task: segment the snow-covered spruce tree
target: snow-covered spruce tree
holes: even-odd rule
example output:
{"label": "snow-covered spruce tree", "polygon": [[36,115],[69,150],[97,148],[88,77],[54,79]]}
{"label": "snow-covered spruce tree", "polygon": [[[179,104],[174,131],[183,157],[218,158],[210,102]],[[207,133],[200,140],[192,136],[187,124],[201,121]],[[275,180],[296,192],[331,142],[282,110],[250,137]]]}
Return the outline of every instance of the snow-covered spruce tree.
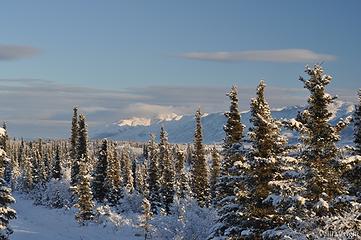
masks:
{"label": "snow-covered spruce tree", "polygon": [[77,147],[78,141],[79,129],[78,114],[78,110],[75,106],[73,109],[72,125],[71,129],[70,148],[71,171],[71,181],[72,185],[76,185],[77,181],[77,176],[79,172],[78,159]]}
{"label": "snow-covered spruce tree", "polygon": [[161,188],[162,202],[166,213],[170,215],[170,207],[173,202],[174,198],[175,190],[175,181],[174,183],[175,174],[173,160],[170,153],[170,148],[168,140],[168,135],[166,131],[165,132],[164,127],[161,127],[160,137],[159,150],[159,155],[160,163],[163,163],[163,178],[162,176],[163,181],[161,183]]}
{"label": "snow-covered spruce tree", "polygon": [[251,117],[250,122],[254,125],[250,129],[249,136],[252,143],[252,155],[263,158],[268,158],[276,156],[284,152],[286,147],[286,140],[280,133],[281,122],[277,121],[272,118],[270,108],[268,104],[265,99],[264,93],[266,85],[262,79],[257,87],[256,98],[251,99]]}
{"label": "snow-covered spruce tree", "polygon": [[154,214],[158,214],[161,203],[160,192],[160,174],[158,166],[158,150],[154,135],[152,134],[151,133],[150,138],[148,145],[148,178],[149,196],[149,200],[151,205],[151,209]]}
{"label": "snow-covered spruce tree", "polygon": [[359,89],[358,94],[358,103],[355,107],[354,116],[353,115],[354,129],[354,136],[355,152],[357,155],[361,155],[361,89]]}
{"label": "snow-covered spruce tree", "polygon": [[202,115],[200,109],[197,109],[195,116],[195,120],[196,124],[194,138],[194,154],[191,172],[192,186],[192,191],[194,198],[198,201],[199,206],[204,207],[208,207],[210,198],[209,191],[209,173],[207,159],[206,161],[204,147],[202,141],[203,141],[202,132],[201,117]]}
{"label": "snow-covered spruce tree", "polygon": [[216,186],[218,179],[218,178],[220,175],[220,171],[221,163],[220,156],[215,146],[214,146],[211,151],[212,161],[211,171],[210,178],[210,187],[211,197],[211,201],[214,206],[216,206],[217,203],[216,198],[217,197]]}
{"label": "snow-covered spruce tree", "polygon": [[22,172],[21,177],[20,183],[21,185],[21,189],[25,192],[29,193],[33,188],[33,181],[32,168],[32,164],[30,160],[31,159],[26,156],[24,151],[21,156],[22,167],[21,172]]}
{"label": "snow-covered spruce tree", "polygon": [[344,191],[343,187],[340,181],[340,175],[335,166],[335,159],[338,154],[338,149],[335,144],[340,138],[339,132],[349,123],[350,118],[341,121],[334,126],[329,123],[332,114],[327,107],[334,102],[335,98],[326,92],[325,88],[331,82],[332,77],[324,74],[323,68],[319,65],[316,65],[312,68],[306,67],[305,71],[309,76],[308,80],[301,77],[300,80],[304,83],[304,87],[310,91],[310,95],[308,99],[308,105],[306,109],[298,115],[296,121],[292,121],[289,125],[301,133],[301,139],[306,147],[302,153],[302,158],[307,170],[306,178],[307,190],[305,197],[310,200],[308,205],[311,207],[316,207],[318,201],[328,201]]}
{"label": "snow-covered spruce tree", "polygon": [[148,193],[147,176],[147,169],[145,164],[144,163],[140,163],[136,165],[136,172],[135,176],[137,189],[136,190],[142,195],[146,197],[148,197]]}
{"label": "snow-covered spruce tree", "polygon": [[52,178],[57,179],[61,179],[62,177],[61,161],[60,156],[60,152],[59,145],[56,146],[55,154],[53,162],[52,171]]}
{"label": "snow-covered spruce tree", "polygon": [[88,221],[93,219],[94,215],[94,208],[93,197],[90,184],[91,184],[91,177],[89,173],[87,160],[86,158],[82,158],[79,162],[79,167],[78,182],[76,186],[75,191],[77,198],[77,202],[75,206],[75,207],[79,209],[75,217],[78,222],[82,224],[85,224],[87,220]]}
{"label": "snow-covered spruce tree", "polygon": [[130,193],[131,193],[134,191],[134,187],[133,182],[134,184],[132,166],[132,162],[130,158],[130,150],[129,146],[127,146],[122,149],[122,153],[121,155],[122,159],[121,160],[123,164],[122,173],[123,185],[126,190]]}
{"label": "snow-covered spruce tree", "polygon": [[241,229],[242,204],[247,194],[244,190],[242,172],[240,172],[239,165],[245,162],[244,158],[243,133],[245,127],[241,122],[241,118],[238,106],[238,96],[237,89],[234,85],[227,95],[230,99],[230,110],[225,113],[227,120],[225,127],[224,125],[225,136],[222,153],[223,159],[221,166],[221,172],[216,186],[217,196],[218,219],[210,234],[209,239],[213,239],[217,238],[222,239],[241,239]]}
{"label": "snow-covered spruce tree", "polygon": [[118,158],[116,146],[112,144],[108,146],[109,150],[108,151],[109,155],[108,156],[108,161],[106,174],[105,183],[104,187],[107,189],[107,197],[106,195],[107,200],[110,204],[110,205],[114,206],[118,205],[119,201],[122,196],[122,190],[121,188],[122,180],[120,172],[121,172],[120,166],[120,162]]}
{"label": "snow-covered spruce tree", "polygon": [[82,114],[79,115],[78,126],[78,132],[77,134],[78,138],[76,144],[76,151],[77,155],[76,158],[73,163],[72,170],[73,168],[72,175],[72,183],[77,183],[77,176],[79,172],[79,162],[83,160],[84,158],[87,162],[89,160],[88,151],[88,135],[86,122],[85,118],[86,117]]}
{"label": "snow-covered spruce tree", "polygon": [[9,226],[9,221],[16,218],[16,211],[10,207],[8,206],[15,202],[15,200],[12,196],[11,193],[11,189],[6,186],[6,182],[1,178],[0,179],[0,239],[3,240],[7,240],[9,239],[9,235],[13,233],[13,231]]}
{"label": "snow-covered spruce tree", "polygon": [[252,146],[248,158],[248,163],[250,167],[246,172],[246,186],[249,193],[248,197],[251,201],[245,201],[243,226],[253,232],[248,235],[256,239],[261,238],[262,233],[267,230],[275,228],[282,222],[276,211],[272,204],[272,201],[268,201],[270,195],[276,193],[278,189],[270,183],[275,180],[280,180],[280,167],[279,160],[286,148],[286,139],[281,135],[280,131],[281,123],[272,118],[270,108],[264,96],[265,84],[262,80],[257,87],[256,97],[251,100],[251,115],[250,122],[254,125],[250,129],[249,135]]}
{"label": "snow-covered spruce tree", "polygon": [[185,156],[185,162],[187,166],[191,166],[192,165],[193,153],[193,146],[191,144],[187,144],[187,146]]}
{"label": "snow-covered spruce tree", "polygon": [[107,195],[107,194],[105,186],[105,181],[108,162],[108,142],[105,138],[102,143],[101,148],[99,152],[93,179],[92,185],[94,196],[95,199],[99,202],[103,202]]}
{"label": "snow-covered spruce tree", "polygon": [[151,205],[149,201],[145,196],[143,199],[143,201],[142,205],[143,211],[140,220],[140,226],[144,231],[144,240],[152,239],[151,234],[151,226],[150,221],[152,218]]}
{"label": "snow-covered spruce tree", "polygon": [[[6,186],[6,183],[2,177],[0,179],[0,239],[3,240],[7,240],[9,239],[9,235],[13,232],[11,228],[9,226],[9,221],[16,218],[16,211],[10,207],[8,206],[15,202],[15,200],[12,196],[11,193],[11,189]],[[1,162],[5,159],[6,155],[6,153],[4,149],[3,150],[4,145],[0,146],[0,160]],[[2,128],[0,128],[0,138],[5,138],[6,136],[6,130]],[[1,170],[2,173],[5,170]]]}
{"label": "snow-covered spruce tree", "polygon": [[188,194],[189,196],[189,186],[188,179],[187,175],[185,171],[185,155],[183,150],[182,150],[177,146],[176,150],[176,154],[175,177],[176,193],[178,198],[180,199],[184,199]]}

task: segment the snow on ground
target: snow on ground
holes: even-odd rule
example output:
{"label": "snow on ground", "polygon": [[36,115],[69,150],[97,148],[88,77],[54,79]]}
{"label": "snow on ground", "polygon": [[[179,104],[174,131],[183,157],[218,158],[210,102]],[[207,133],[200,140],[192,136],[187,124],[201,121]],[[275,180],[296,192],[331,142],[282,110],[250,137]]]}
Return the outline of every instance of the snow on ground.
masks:
{"label": "snow on ground", "polygon": [[16,202],[13,206],[17,212],[17,219],[11,221],[11,226],[14,232],[11,236],[11,240],[94,240],[137,240],[144,239],[144,236],[135,236],[136,233],[140,234],[140,230],[129,226],[125,226],[117,230],[110,226],[103,227],[101,224],[92,223],[87,226],[81,226],[74,220],[74,212],[71,210],[67,211],[63,209],[51,209],[41,206],[34,206],[32,200],[24,199],[24,197],[18,194],[14,194]]}

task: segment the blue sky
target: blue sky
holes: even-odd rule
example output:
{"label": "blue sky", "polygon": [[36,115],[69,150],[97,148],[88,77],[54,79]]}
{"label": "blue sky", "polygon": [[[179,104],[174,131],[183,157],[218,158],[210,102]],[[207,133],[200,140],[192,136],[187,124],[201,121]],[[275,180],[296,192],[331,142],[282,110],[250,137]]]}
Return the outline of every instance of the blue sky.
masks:
{"label": "blue sky", "polygon": [[[20,96],[22,102],[28,102],[29,106],[15,105],[10,99],[4,110],[0,110],[0,119],[17,122],[25,121],[11,109],[35,112],[31,119],[35,122],[52,120],[52,125],[66,120],[55,116],[67,115],[72,105],[78,105],[104,116],[106,110],[108,118],[90,117],[95,125],[134,115],[150,115],[141,112],[127,111],[134,104],[142,104],[162,108],[182,114],[192,112],[196,105],[202,105],[206,111],[222,111],[226,101],[223,91],[236,83],[240,88],[253,89],[260,79],[265,79],[270,88],[281,89],[302,88],[302,84],[297,80],[305,65],[323,61],[324,69],[336,79],[330,87],[332,91],[352,100],[350,93],[361,86],[360,54],[361,30],[360,1],[192,1],[76,1],[3,1],[0,11],[0,79],[4,79],[1,85],[17,91],[5,97]],[[59,105],[54,111],[54,106],[42,104],[41,107],[50,111],[37,112],[35,104],[51,97],[40,93],[29,97],[31,91],[52,88],[60,100],[67,95],[67,104]],[[172,100],[172,96],[161,98],[159,93],[152,90],[155,86],[176,91],[178,86],[183,87],[185,96],[176,102]],[[203,96],[207,99],[214,98],[215,103],[210,104],[193,96],[203,86],[218,90],[219,96]],[[75,95],[85,89],[104,95],[80,101]],[[111,103],[124,93],[132,96],[133,101],[127,105]],[[289,104],[270,94],[270,102],[277,106]],[[181,102],[191,98],[195,100],[186,104]],[[290,103],[303,103],[296,99]],[[116,99],[107,99],[113,94]],[[242,108],[247,109],[248,101]],[[84,110],[89,114],[93,112]]]}

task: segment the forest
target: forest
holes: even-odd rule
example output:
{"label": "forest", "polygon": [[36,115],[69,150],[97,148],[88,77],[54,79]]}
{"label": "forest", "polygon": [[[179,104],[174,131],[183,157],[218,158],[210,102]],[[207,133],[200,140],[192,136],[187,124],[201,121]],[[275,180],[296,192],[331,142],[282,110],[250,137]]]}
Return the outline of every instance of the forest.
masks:
{"label": "forest", "polygon": [[[198,108],[194,116],[194,143],[174,144],[169,142],[167,130],[162,126],[157,133],[150,133],[148,142],[117,141],[109,139],[90,139],[85,115],[80,112],[81,108],[74,107],[69,139],[40,139],[28,140],[12,138],[5,123],[0,130],[0,239],[12,239],[12,223],[18,214],[12,204],[19,198],[31,200],[34,206],[43,206],[50,209],[61,209],[75,213],[73,217],[82,229],[92,225],[112,226],[120,240],[126,225],[134,230],[134,239],[195,239],[224,240],[260,239],[361,239],[361,89],[354,93],[358,100],[353,115],[333,125],[329,122],[332,114],[327,107],[337,99],[325,90],[333,79],[325,73],[321,64],[305,68],[305,77],[301,77],[300,81],[309,93],[305,109],[292,119],[274,119],[271,113],[271,107],[265,98],[266,83],[261,80],[256,88],[255,97],[250,100],[251,128],[246,129],[240,115],[237,87],[233,86],[227,94],[230,108],[224,113],[227,121],[223,128],[225,135],[223,142],[203,144],[202,113]],[[340,133],[348,124],[354,128],[353,145],[340,145]],[[298,132],[298,142],[290,145],[286,136],[281,133],[282,128]],[[159,134],[159,142],[153,134]]]}

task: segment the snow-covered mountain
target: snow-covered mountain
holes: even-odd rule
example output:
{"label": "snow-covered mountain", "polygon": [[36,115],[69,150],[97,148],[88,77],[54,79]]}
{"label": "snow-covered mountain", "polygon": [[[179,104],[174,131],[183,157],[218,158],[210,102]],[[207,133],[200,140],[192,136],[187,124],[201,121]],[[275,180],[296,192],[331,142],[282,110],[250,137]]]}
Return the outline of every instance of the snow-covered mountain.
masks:
{"label": "snow-covered mountain", "polygon": [[[144,142],[149,139],[149,134],[152,133],[159,135],[160,127],[164,126],[168,133],[170,142],[175,143],[188,143],[193,141],[193,137],[195,124],[193,115],[188,115],[180,116],[173,113],[151,118],[138,118],[124,119],[108,125],[96,130],[91,137],[96,139],[107,138],[117,140],[139,141]],[[226,120],[223,113],[209,113],[202,116],[202,121],[204,137],[204,142],[208,144],[221,142],[224,137],[223,125],[225,124]],[[354,103],[337,101],[329,108],[333,115],[330,121],[334,123],[338,122],[341,118],[345,118],[353,113],[354,109]],[[291,106],[272,110],[273,117],[277,119],[291,119],[296,117],[298,112],[303,110],[304,107],[300,106]],[[342,133],[342,142],[347,144],[352,141],[352,126],[348,126]],[[250,118],[250,112],[248,111],[242,113],[242,121],[246,126],[247,130],[251,125],[249,120]],[[291,142],[295,142],[297,134],[285,130],[284,132],[289,138]]]}

